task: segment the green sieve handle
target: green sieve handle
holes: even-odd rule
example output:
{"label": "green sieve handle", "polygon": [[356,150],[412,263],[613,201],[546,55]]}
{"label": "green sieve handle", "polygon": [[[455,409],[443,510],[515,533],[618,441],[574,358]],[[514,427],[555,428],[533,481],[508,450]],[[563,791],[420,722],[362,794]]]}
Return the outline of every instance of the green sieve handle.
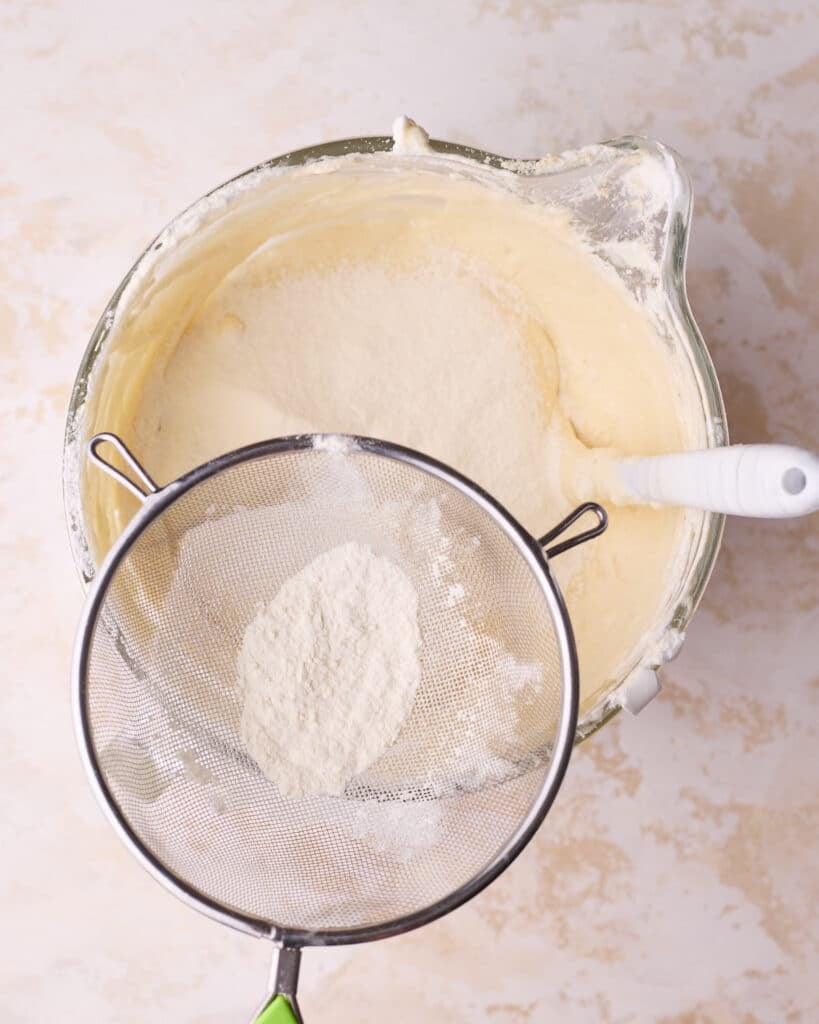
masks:
{"label": "green sieve handle", "polygon": [[285,996],[278,994],[273,999],[256,1019],[255,1024],[298,1024],[298,1020],[289,1003]]}
{"label": "green sieve handle", "polygon": [[296,994],[298,982],[301,954],[300,948],[289,946],[275,947],[270,974],[270,982],[267,999],[253,1020],[253,1024],[303,1024]]}

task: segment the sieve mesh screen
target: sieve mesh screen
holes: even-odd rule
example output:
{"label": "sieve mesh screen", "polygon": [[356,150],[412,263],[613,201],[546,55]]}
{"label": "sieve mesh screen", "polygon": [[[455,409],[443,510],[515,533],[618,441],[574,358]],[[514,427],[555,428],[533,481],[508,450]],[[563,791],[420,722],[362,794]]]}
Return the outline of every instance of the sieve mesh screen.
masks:
{"label": "sieve mesh screen", "polygon": [[[523,544],[472,495],[436,473],[367,447],[345,453],[304,447],[278,450],[228,464],[188,488],[146,523],[109,575],[89,634],[83,680],[88,743],[111,797],[136,836],[170,873],[224,907],[286,929],[326,931],[378,926],[423,910],[467,884],[508,844],[540,795],[562,713],[567,673],[547,592],[548,578],[535,572]],[[248,623],[286,580],[323,552],[354,539],[396,563],[412,580],[418,593],[423,673],[414,704],[393,747],[348,785],[344,796],[284,797],[245,752],[239,731],[241,704],[235,664]]]}

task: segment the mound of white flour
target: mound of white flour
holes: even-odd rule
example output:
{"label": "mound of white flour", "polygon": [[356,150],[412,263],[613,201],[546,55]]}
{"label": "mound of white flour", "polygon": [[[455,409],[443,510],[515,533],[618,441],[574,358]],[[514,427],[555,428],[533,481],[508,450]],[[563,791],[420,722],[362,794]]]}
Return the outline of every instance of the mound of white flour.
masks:
{"label": "mound of white flour", "polygon": [[243,697],[241,732],[246,748],[266,776],[286,795],[341,794],[349,781],[372,764],[394,742],[412,706],[421,676],[417,594],[411,580],[393,563],[360,543],[350,542],[323,553],[287,581],[247,627],[237,663],[239,683]]}

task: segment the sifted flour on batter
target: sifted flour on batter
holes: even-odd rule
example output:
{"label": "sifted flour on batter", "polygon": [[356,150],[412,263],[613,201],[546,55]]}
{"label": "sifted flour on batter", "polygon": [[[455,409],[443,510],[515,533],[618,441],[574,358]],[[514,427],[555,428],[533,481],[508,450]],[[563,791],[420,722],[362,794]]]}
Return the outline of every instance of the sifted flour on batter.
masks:
{"label": "sifted flour on batter", "polygon": [[421,674],[419,655],[418,599],[411,580],[393,563],[360,543],[350,542],[323,553],[284,583],[272,601],[258,613],[246,630],[237,665],[243,700],[241,734],[247,749],[267,777],[287,795],[341,794],[348,782],[375,761],[396,738],[413,702]]}
{"label": "sifted flour on batter", "polygon": [[[129,296],[110,331],[111,354],[92,385],[88,430],[115,430],[133,447],[162,484],[215,456],[261,439],[307,432],[362,434],[417,448],[458,469],[498,498],[535,537],[544,533],[584,497],[607,501],[594,482],[599,454],[651,455],[705,444],[698,386],[683,345],[670,342],[574,224],[568,210],[528,201],[515,193],[525,179],[499,171],[477,172],[472,165],[424,153],[419,136],[412,152],[402,131],[397,152],[313,162],[302,168],[271,172],[169,234],[153,262],[130,283]],[[577,640],[584,714],[643,658],[655,664],[659,641],[678,611],[676,594],[703,517],[673,508],[610,507],[609,529],[593,544],[564,554],[553,563]],[[83,482],[83,510],[99,562],[135,510],[137,502],[106,476],[91,472]]]}

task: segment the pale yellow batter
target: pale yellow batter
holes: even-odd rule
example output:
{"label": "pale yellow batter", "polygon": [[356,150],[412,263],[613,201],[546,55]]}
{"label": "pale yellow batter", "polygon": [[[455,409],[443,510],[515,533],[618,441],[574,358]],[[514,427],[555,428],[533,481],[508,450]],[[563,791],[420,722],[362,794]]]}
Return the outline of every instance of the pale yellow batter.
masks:
{"label": "pale yellow batter", "polygon": [[[577,237],[565,212],[538,207],[503,191],[384,154],[377,162],[358,159],[274,178],[251,200],[238,202],[192,234],[161,276],[140,281],[101,378],[93,383],[93,429],[120,433],[161,484],[218,454],[255,440],[305,431],[360,433],[411,445],[446,461],[487,488],[536,535],[544,533],[590,490],[589,448],[639,454],[671,451],[703,443],[694,380],[616,277]],[[690,540],[690,523],[680,509],[612,508],[606,536],[553,562],[577,635],[584,708],[635,664],[668,623],[670,595]],[[124,491],[97,472],[86,478],[84,503],[98,557],[110,546],[136,506]]]}

